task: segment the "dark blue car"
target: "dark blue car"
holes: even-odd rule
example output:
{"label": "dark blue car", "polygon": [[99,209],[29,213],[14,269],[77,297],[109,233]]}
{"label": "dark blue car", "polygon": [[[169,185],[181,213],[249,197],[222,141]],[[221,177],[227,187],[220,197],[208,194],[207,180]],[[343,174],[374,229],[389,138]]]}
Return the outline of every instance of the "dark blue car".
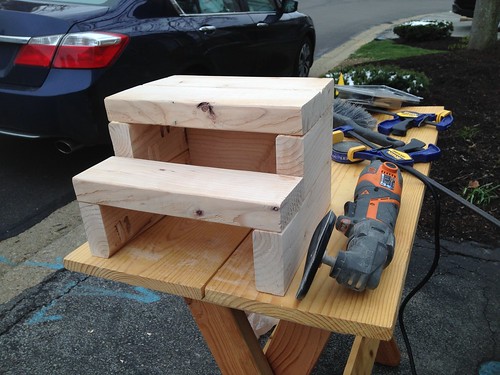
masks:
{"label": "dark blue car", "polygon": [[315,32],[311,19],[297,11],[297,2],[289,0],[65,0],[34,1],[0,0],[0,134],[32,138],[50,137],[55,139],[61,151],[69,152],[77,145],[90,145],[110,142],[103,99],[110,94],[153,80],[175,74],[271,76],[307,76],[312,63],[315,44]]}

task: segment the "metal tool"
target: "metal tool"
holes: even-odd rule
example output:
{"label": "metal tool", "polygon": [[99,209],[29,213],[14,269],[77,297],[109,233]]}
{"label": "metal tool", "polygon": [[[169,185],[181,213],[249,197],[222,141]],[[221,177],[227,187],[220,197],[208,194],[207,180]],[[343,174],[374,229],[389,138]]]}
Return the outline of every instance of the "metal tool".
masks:
{"label": "metal tool", "polygon": [[386,120],[379,123],[377,128],[380,133],[388,135],[391,134],[399,136],[405,136],[407,132],[410,128],[419,127],[426,125],[434,126],[439,131],[445,131],[451,126],[454,120],[451,111],[444,110],[435,114],[426,114],[410,111],[391,112],[375,109],[369,109],[370,111],[392,115],[393,119]]}
{"label": "metal tool", "polygon": [[[318,268],[322,262],[331,266],[330,276],[346,287],[358,291],[376,288],[379,284],[382,272],[390,263],[393,257],[395,245],[394,229],[399,209],[402,186],[402,177],[400,169],[412,174],[429,186],[445,194],[470,209],[495,225],[500,228],[500,221],[484,211],[471,204],[461,197],[417,170],[401,162],[384,161],[389,155],[378,150],[374,150],[377,159],[372,161],[361,173],[355,189],[354,202],[347,202],[344,207],[345,214],[336,219],[334,213],[330,211],[323,219],[315,230],[308,251],[303,276],[295,297],[300,300],[305,297],[311,285]],[[325,255],[327,245],[334,227],[334,222],[336,228],[348,237],[347,251],[340,251],[336,258]],[[354,155],[370,158],[374,154],[354,153]]]}
{"label": "metal tool", "polygon": [[[402,141],[380,133],[373,130],[361,127],[354,124],[345,124],[342,126],[334,127],[332,135],[335,136],[336,132],[341,132],[345,135],[358,139],[364,143],[369,142],[369,143],[374,142],[380,146],[387,147],[401,147],[406,144]],[[333,142],[335,143],[338,141],[334,140]]]}
{"label": "metal tool", "polygon": [[[407,110],[402,110],[395,112],[382,109],[377,107],[369,106],[363,106],[364,109],[370,112],[384,114],[392,116],[394,118],[409,118],[416,117],[424,113],[419,112]],[[430,116],[434,116],[434,124],[442,121],[446,118],[450,118],[446,121],[453,121],[452,111],[444,109],[438,112],[429,114]],[[430,124],[433,124],[433,121],[429,121]]]}
{"label": "metal tool", "polygon": [[377,120],[362,107],[351,103],[346,100],[336,98],[333,102],[333,126],[335,131],[339,127],[345,128],[344,133],[348,131],[352,131],[370,141],[378,144],[381,146],[387,146],[398,147],[404,145],[404,142],[373,130],[376,126]]}
{"label": "metal tool", "polygon": [[[417,178],[453,199],[462,205],[470,209],[482,217],[498,227],[500,227],[500,221],[488,213],[476,206],[472,204],[459,195],[412,167],[413,163],[418,161],[425,162],[431,161],[440,156],[440,151],[438,147],[433,145],[428,145],[429,152],[426,150],[411,152],[407,154],[394,149],[373,149],[368,152],[366,150],[361,150],[362,145],[358,145],[358,149],[351,147],[347,150],[347,154],[343,157],[348,160],[343,163],[359,161],[357,159],[369,160],[378,159],[391,162],[397,165],[402,169],[417,177]],[[338,145],[333,145],[332,150],[332,160],[335,157],[333,149],[340,147],[341,143]],[[340,152],[346,152],[341,149]]]}
{"label": "metal tool", "polygon": [[[347,202],[344,207],[345,213],[335,221],[335,215],[331,211],[325,216],[316,229],[308,251],[303,277],[296,295],[297,299],[302,299],[308,292],[318,268],[321,263],[327,264],[331,267],[330,276],[340,284],[356,291],[362,291],[376,288],[379,284],[383,268],[387,267],[393,258],[395,244],[394,229],[399,209],[402,186],[402,176],[397,166],[393,163],[374,160],[361,173],[355,189],[353,202]],[[348,237],[347,250],[339,252],[336,258],[325,255],[326,247],[332,232],[334,221],[336,229]]]}
{"label": "metal tool", "polygon": [[[352,127],[347,126],[343,126],[334,129],[332,136],[332,160],[341,163],[353,163],[365,160],[373,160],[378,158],[383,160],[395,162],[397,164],[412,165],[415,163],[435,161],[441,156],[441,150],[436,146],[430,143],[425,149],[425,143],[417,139],[413,139],[408,143],[401,142],[403,146],[392,148],[382,148],[371,142],[358,134]],[[355,142],[343,142],[344,134],[351,136],[359,140],[362,144]],[[371,147],[371,151],[366,147]]]}
{"label": "metal tool", "polygon": [[348,100],[352,103],[384,108],[400,108],[403,102],[418,104],[423,98],[408,93],[385,85],[337,85],[336,89],[339,93],[340,98]]}
{"label": "metal tool", "polygon": [[436,146],[430,143],[426,148],[422,148],[412,151],[405,152],[401,150],[391,148],[369,149],[364,145],[357,142],[343,142],[332,145],[332,159],[333,161],[346,164],[359,162],[365,160],[372,160],[379,159],[392,162],[398,165],[404,165],[411,166],[416,163],[424,163],[438,160],[441,154],[441,150]]}

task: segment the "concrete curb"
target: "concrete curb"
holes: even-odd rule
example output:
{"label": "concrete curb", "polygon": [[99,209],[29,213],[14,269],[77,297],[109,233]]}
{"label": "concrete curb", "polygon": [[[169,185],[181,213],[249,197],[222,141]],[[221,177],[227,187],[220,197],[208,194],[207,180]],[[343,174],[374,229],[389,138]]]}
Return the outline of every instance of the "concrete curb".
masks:
{"label": "concrete curb", "polygon": [[322,56],[314,62],[310,72],[310,77],[319,77],[325,74],[328,70],[337,66],[345,60],[360,47],[374,39],[374,35],[378,35],[390,28],[392,24],[390,23],[385,23],[368,30],[367,30],[360,34],[359,34],[340,46]]}

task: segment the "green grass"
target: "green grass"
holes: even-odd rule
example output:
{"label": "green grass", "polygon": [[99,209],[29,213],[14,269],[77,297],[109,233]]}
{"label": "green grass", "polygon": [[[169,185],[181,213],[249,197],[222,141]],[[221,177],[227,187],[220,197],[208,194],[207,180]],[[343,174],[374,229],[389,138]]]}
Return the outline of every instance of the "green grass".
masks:
{"label": "green grass", "polygon": [[459,137],[466,141],[472,141],[472,140],[480,131],[478,125],[474,125],[476,126],[465,126],[460,129],[459,129],[457,133]]}
{"label": "green grass", "polygon": [[498,198],[496,192],[500,187],[500,185],[493,185],[493,183],[488,183],[481,186],[473,187],[466,187],[463,192],[463,196],[464,196],[466,200],[470,201],[471,203],[479,206],[483,206],[489,204],[493,200]]}
{"label": "green grass", "polygon": [[407,57],[439,53],[443,53],[443,51],[431,50],[413,47],[396,43],[391,40],[381,40],[379,41],[375,40],[366,44],[360,48],[350,56],[350,59],[366,59],[370,61],[377,61],[389,59],[392,60]]}

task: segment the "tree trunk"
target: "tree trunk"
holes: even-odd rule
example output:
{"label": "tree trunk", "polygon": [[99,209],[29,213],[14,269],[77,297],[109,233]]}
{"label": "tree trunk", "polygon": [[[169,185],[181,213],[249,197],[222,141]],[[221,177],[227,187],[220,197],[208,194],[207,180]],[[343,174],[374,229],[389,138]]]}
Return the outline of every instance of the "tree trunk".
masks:
{"label": "tree trunk", "polygon": [[470,37],[468,45],[468,49],[477,50],[484,50],[493,47],[497,40],[498,28],[498,24],[500,16],[500,0],[477,0],[476,2]]}

